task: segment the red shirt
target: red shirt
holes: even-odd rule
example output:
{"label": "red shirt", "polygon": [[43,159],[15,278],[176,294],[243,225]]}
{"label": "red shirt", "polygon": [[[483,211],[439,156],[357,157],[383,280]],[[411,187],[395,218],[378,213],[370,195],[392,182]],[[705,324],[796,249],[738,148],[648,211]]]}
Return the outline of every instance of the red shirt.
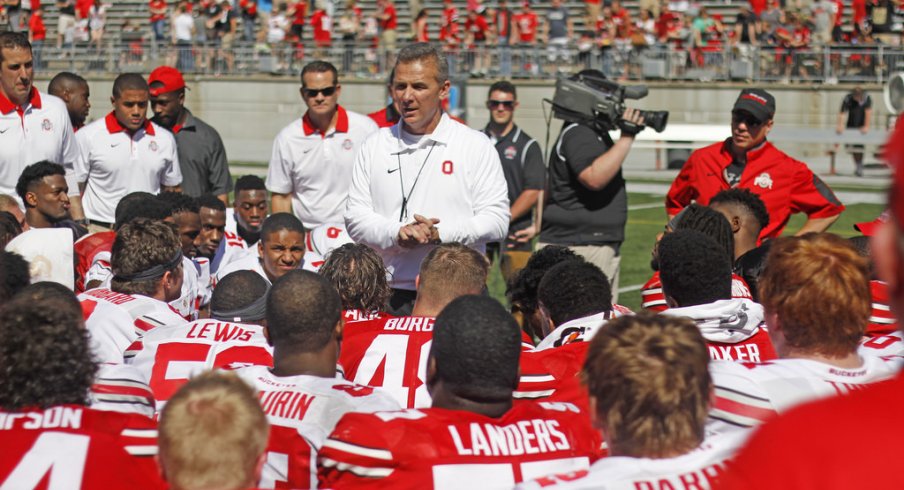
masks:
{"label": "red shirt", "polygon": [[34,40],[46,40],[46,27],[44,23],[43,18],[39,15],[33,14],[29,21],[29,29],[31,32]]}
{"label": "red shirt", "polygon": [[586,358],[589,342],[579,341],[547,349],[522,351],[519,367],[519,384],[514,395],[517,402],[529,403],[540,400],[545,401],[567,402],[577,405],[584,413],[589,413],[589,402],[587,389],[581,381],[580,374]]}
{"label": "red shirt", "polygon": [[893,489],[904,488],[904,472],[900,471],[901,442],[904,438],[904,419],[899,415],[904,408],[904,375],[899,374],[896,378],[869,386],[844,396],[834,397],[797,407],[759,429],[735,459],[718,488],[728,490],[793,488],[797,490],[827,490],[859,488],[880,489]]}
{"label": "red shirt", "polygon": [[111,253],[112,245],[115,239],[115,232],[111,231],[105,231],[84,236],[74,244],[74,252],[76,256],[76,272],[75,291],[77,294],[85,291],[84,277],[94,263],[95,257],[98,253],[103,252]]}
{"label": "red shirt", "polygon": [[469,16],[465,22],[465,29],[472,34],[475,41],[485,41],[487,37],[487,33],[489,29],[489,25],[484,17],[479,15],[473,17]]}
{"label": "red shirt", "polygon": [[368,117],[375,121],[380,128],[393,126],[399,121],[399,115],[393,108],[392,112],[388,109],[392,106],[390,105],[378,111],[368,114]]}
{"label": "red shirt", "polygon": [[835,16],[834,19],[834,26],[842,27],[844,19],[843,16],[844,8],[844,4],[842,0],[835,0],[833,12]]}
{"label": "red shirt", "polygon": [[518,27],[519,37],[520,42],[531,43],[535,41],[537,32],[538,20],[537,14],[533,12],[526,13],[522,12],[513,16]]}
{"label": "red shirt", "polygon": [[331,43],[331,19],[325,10],[316,10],[311,17],[311,22],[314,32],[313,37],[315,42],[320,46],[329,46]]}
{"label": "red shirt", "polygon": [[[761,231],[760,238],[780,236],[792,213],[803,212],[811,218],[824,218],[838,215],[845,209],[828,186],[803,163],[788,156],[766,141],[758,148],[747,152],[747,162],[737,187],[747,189],[756,194],[763,200],[770,217],[770,224]],[[733,158],[730,149],[730,138],[723,142],[713,144],[693,152],[672,184],[665,201],[667,213],[673,216],[694,200],[701,205],[708,205],[710,199],[719,192],[730,188],[722,173],[731,163]]]}
{"label": "red shirt", "polygon": [[458,31],[458,26],[457,22],[458,18],[458,12],[456,7],[451,6],[446,8],[445,8],[442,14],[442,22],[440,30],[439,39],[442,41],[449,41],[457,39]]}
{"label": "red shirt", "polygon": [[750,5],[751,9],[758,18],[760,17],[761,13],[765,10],[766,6],[766,0],[749,0]]}
{"label": "red shirt", "polygon": [[6,488],[49,489],[51,480],[67,488],[104,489],[150,489],[165,488],[160,479],[153,456],[156,452],[156,426],[151,420],[143,416],[96,410],[76,405],[58,405],[42,410],[25,410],[14,412],[0,413],[0,418],[4,423],[0,428],[0,438],[3,442],[3,449],[0,453],[0,479]]}
{"label": "red shirt", "polygon": [[89,17],[90,8],[94,2],[93,0],[76,0],[76,4],[75,6],[78,17],[83,19]]}
{"label": "red shirt", "polygon": [[401,407],[427,407],[430,403],[425,377],[427,360],[431,343],[434,317],[386,317],[374,320],[357,322],[347,325],[344,332],[339,361],[348,380],[364,385],[381,388],[396,399]]}
{"label": "red shirt", "polygon": [[[150,0],[149,5],[150,9],[165,9],[167,5],[165,0]],[[150,19],[151,22],[165,20],[166,16],[166,13],[158,14],[152,13]]]}
{"label": "red shirt", "polygon": [[852,0],[853,20],[855,24],[861,24],[865,21],[867,13],[866,8],[866,0]]}
{"label": "red shirt", "polygon": [[433,408],[371,414],[351,413],[345,415],[325,442],[318,456],[318,485],[323,488],[383,488],[406,489],[457,488],[509,488],[515,483],[562,471],[585,470],[600,454],[601,436],[590,424],[589,417],[572,404],[541,402],[516,405],[500,417],[492,418],[468,411]]}
{"label": "red shirt", "polygon": [[888,285],[884,282],[877,280],[871,280],[870,285],[872,300],[872,310],[867,327],[866,335],[870,337],[875,337],[897,332],[899,328],[897,320],[890,310],[889,302]]}
{"label": "red shirt", "polygon": [[[293,25],[304,25],[307,11],[307,2],[303,0],[296,3],[294,7]],[[312,22],[313,24],[313,17]]]}
{"label": "red shirt", "polygon": [[395,7],[391,4],[386,4],[383,10],[382,15],[388,15],[388,19],[380,19],[380,26],[382,30],[397,29],[397,16]]}

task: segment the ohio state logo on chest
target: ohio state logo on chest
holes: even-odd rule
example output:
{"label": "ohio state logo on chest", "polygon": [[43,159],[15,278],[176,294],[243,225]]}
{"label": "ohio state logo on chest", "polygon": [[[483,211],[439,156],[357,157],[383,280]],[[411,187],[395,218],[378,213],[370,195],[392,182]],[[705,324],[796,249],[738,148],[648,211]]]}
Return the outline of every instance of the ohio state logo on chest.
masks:
{"label": "ohio state logo on chest", "polygon": [[514,146],[509,146],[504,150],[504,154],[505,158],[510,160],[515,158],[517,154],[517,148]]}
{"label": "ohio state logo on chest", "polygon": [[753,184],[764,189],[772,189],[773,185],[773,181],[771,177],[768,172],[763,172],[756,177]]}
{"label": "ohio state logo on chest", "polygon": [[442,164],[442,170],[443,174],[449,175],[453,174],[454,169],[454,165],[452,161],[450,160],[445,160]]}
{"label": "ohio state logo on chest", "polygon": [[351,139],[346,138],[343,142],[342,144],[342,148],[347,151],[349,151],[353,149],[353,143]]}
{"label": "ohio state logo on chest", "polygon": [[149,142],[148,147],[151,151],[156,152],[158,149],[159,148],[157,143],[155,143],[157,142],[153,140]]}

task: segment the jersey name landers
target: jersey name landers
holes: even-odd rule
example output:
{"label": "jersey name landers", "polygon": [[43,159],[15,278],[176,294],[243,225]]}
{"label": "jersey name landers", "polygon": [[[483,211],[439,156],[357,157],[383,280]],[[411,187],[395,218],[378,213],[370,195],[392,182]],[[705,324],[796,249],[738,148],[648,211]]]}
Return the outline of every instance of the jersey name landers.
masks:
{"label": "jersey name landers", "polygon": [[498,418],[490,418],[473,412],[435,408],[346,415],[323,445],[318,462],[320,485],[326,488],[433,488],[438,490],[469,488],[492,489],[511,488],[515,483],[554,473],[583,470],[598,457],[601,440],[599,433],[590,426],[589,418],[573,405],[565,403],[540,402],[516,406]]}
{"label": "jersey name landers", "polygon": [[434,317],[391,317],[358,322],[346,326],[339,360],[347,379],[363,385],[381,388],[398,402],[400,406],[408,408],[428,407],[431,402],[426,385],[426,365],[431,345]]}
{"label": "jersey name landers", "polygon": [[78,296],[82,309],[87,328],[92,338],[92,347],[98,361],[118,364],[135,354],[128,351],[130,346],[148,332],[156,328],[168,325],[178,325],[187,322],[175,310],[165,303],[143,295],[132,295],[114,292],[108,289],[98,288],[87,291]]}
{"label": "jersey name landers", "polygon": [[711,361],[710,368],[714,385],[715,401],[710,411],[710,421],[707,427],[714,432],[723,432],[754,427],[802,403],[831,396],[842,395],[859,390],[870,384],[892,378],[898,371],[904,358],[896,356],[878,357],[862,356],[863,366],[853,369],[846,369],[807,359],[780,359],[759,363],[724,361]]}
{"label": "jersey name landers", "polygon": [[204,319],[188,323],[156,329],[146,334],[142,340],[129,348],[136,353],[130,363],[145,376],[154,396],[157,411],[161,410],[170,397],[192,377],[205,371],[221,368],[230,369],[254,365],[272,366],[272,349],[268,344],[261,326],[228,322],[211,319]]}
{"label": "jersey name landers", "polygon": [[256,389],[271,426],[267,450],[267,457],[259,487],[263,489],[299,489],[316,488],[316,455],[326,438],[344,414],[350,412],[370,412],[399,409],[398,405],[392,398],[372,388],[355,384],[344,380],[303,375],[284,377],[274,376],[267,367],[256,366],[236,370],[237,374]]}
{"label": "jersey name landers", "polygon": [[0,488],[50,490],[59,488],[110,489],[166,488],[159,479],[153,457],[156,453],[156,432],[153,422],[144,417],[99,411],[76,405],[58,405],[47,409],[16,412],[0,412],[0,438],[3,442],[3,449],[0,453]]}

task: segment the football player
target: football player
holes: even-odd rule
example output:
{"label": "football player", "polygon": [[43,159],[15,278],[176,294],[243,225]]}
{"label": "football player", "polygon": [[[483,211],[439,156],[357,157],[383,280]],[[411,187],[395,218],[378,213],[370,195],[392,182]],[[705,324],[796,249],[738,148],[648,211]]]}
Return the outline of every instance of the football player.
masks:
{"label": "football player", "polygon": [[258,366],[236,370],[236,374],[256,388],[262,406],[270,423],[270,434],[260,488],[316,488],[316,455],[324,440],[344,413],[351,412],[369,412],[399,409],[396,401],[380,391],[337,378],[337,363],[344,324],[339,295],[327,280],[309,271],[290,271],[275,282],[267,300],[267,337],[273,347],[274,367]]}
{"label": "football player", "polygon": [[899,357],[859,356],[857,348],[864,334],[871,309],[868,262],[846,240],[831,234],[810,234],[800,237],[775,238],[767,257],[766,267],[759,283],[768,331],[780,359],[759,363],[713,362],[711,366],[715,387],[715,401],[711,416],[713,430],[728,431],[753,427],[803,402],[859,390],[866,385],[893,377],[902,363]]}
{"label": "football player", "polygon": [[129,352],[135,352],[131,364],[140,371],[151,387],[156,404],[156,410],[160,411],[173,394],[192,377],[205,371],[220,368],[235,368],[250,365],[272,366],[272,351],[265,337],[263,327],[266,311],[266,298],[269,286],[263,278],[251,271],[238,271],[225,276],[214,291],[211,303],[211,317],[188,323],[164,326],[151,330],[129,348]]}
{"label": "football player", "polygon": [[569,403],[544,402],[514,405],[512,395],[518,381],[518,361],[520,353],[520,329],[509,313],[495,300],[486,296],[468,295],[452,301],[436,318],[425,375],[427,389],[432,397],[432,407],[371,414],[350,413],[344,416],[323,446],[318,459],[320,485],[325,488],[503,488],[509,488],[518,482],[551,473],[584,470],[598,457],[601,439],[581,410]]}
{"label": "football player", "polygon": [[441,244],[429,252],[422,262],[416,281],[417,297],[411,316],[386,318],[353,323],[345,330],[340,357],[340,363],[347,379],[363,385],[380,387],[395,398],[402,407],[426,407],[430,405],[425,376],[435,316],[455,298],[469,294],[480,294],[485,288],[489,265],[484,255],[466,246],[454,242]]}
{"label": "football player", "polygon": [[331,252],[318,272],[335,286],[342,300],[343,316],[346,322],[378,319],[388,316],[385,309],[391,293],[384,264],[381,257],[371,248],[362,244],[344,244]]}

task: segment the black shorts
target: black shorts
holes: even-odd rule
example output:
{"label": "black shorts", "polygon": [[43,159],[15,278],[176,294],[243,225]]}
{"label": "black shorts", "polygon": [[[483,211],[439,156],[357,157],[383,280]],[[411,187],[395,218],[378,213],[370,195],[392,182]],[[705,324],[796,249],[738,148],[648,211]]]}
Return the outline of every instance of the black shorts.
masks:
{"label": "black shorts", "polygon": [[296,37],[300,40],[302,39],[304,25],[302,24],[293,24],[290,31],[292,35]]}

